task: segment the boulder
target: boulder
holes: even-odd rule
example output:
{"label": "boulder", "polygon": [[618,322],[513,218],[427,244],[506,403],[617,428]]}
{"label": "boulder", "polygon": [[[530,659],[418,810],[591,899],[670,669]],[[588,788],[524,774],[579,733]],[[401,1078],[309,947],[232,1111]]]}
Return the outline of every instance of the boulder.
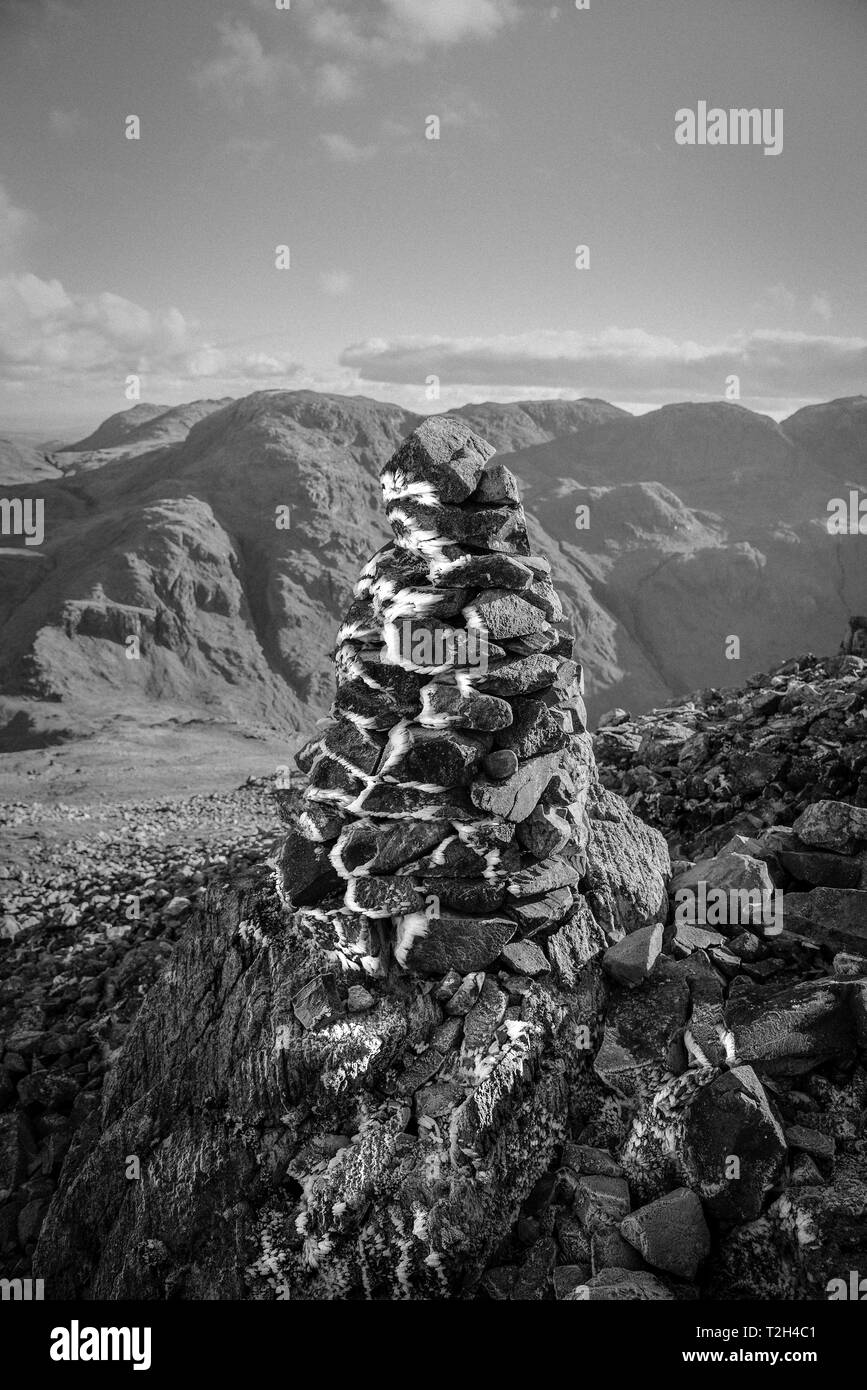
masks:
{"label": "boulder", "polygon": [[604,968],[617,983],[631,987],[638,985],[650,974],[662,948],[663,928],[660,923],[639,929],[607,949],[603,959]]}
{"label": "boulder", "polygon": [[633,1212],[620,1223],[620,1233],[642,1256],[648,1264],[685,1280],[694,1281],[701,1265],[711,1251],[711,1239],[701,1202],[694,1192],[687,1188],[680,1188]]}

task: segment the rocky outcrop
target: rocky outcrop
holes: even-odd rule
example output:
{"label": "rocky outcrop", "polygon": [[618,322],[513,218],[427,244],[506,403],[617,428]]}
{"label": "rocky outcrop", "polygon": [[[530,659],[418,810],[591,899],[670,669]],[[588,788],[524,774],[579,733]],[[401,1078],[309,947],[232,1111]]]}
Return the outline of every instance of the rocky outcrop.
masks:
{"label": "rocky outcrop", "polygon": [[[675,855],[700,858],[737,834],[751,838],[775,826],[792,827],[805,809],[821,801],[867,807],[867,742],[864,735],[867,704],[867,660],[851,653],[823,658],[809,654],[749,679],[743,688],[705,689],[685,700],[633,718],[624,710],[613,710],[601,719],[593,741],[601,780],[646,821],[663,831]],[[832,848],[846,848],[832,833]],[[822,873],[803,864],[805,875]]]}
{"label": "rocky outcrop", "polygon": [[[716,1239],[702,1273],[709,1298],[849,1298],[849,1274],[867,1263],[867,1152],[862,1109],[867,1093],[867,925],[867,803],[864,711],[867,704],[867,664],[851,653],[828,659],[802,657],[736,691],[706,691],[689,702],[633,720],[620,711],[605,719],[594,741],[603,780],[666,832],[674,854],[696,854],[696,859],[676,859],[662,953],[653,964],[639,940],[626,956],[622,945],[605,953],[606,972],[628,990],[610,997],[603,1045],[594,1063],[606,1081],[632,1097],[632,1114],[610,1135],[633,1194],[654,1201],[679,1184],[698,1194]],[[635,1025],[651,1008],[660,1025],[656,1034]]]}

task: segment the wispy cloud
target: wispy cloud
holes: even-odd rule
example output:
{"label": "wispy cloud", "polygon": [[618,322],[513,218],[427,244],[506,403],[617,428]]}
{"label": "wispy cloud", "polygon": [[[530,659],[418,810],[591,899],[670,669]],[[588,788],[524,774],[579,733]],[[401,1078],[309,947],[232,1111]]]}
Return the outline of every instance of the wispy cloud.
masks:
{"label": "wispy cloud", "polygon": [[195,65],[192,76],[194,83],[201,92],[213,95],[226,107],[236,110],[244,107],[250,94],[261,96],[270,94],[291,75],[293,68],[289,57],[283,52],[266,52],[258,35],[248,24],[237,20],[219,20],[216,25],[219,35],[219,52],[213,57]]}
{"label": "wispy cloud", "polygon": [[807,297],[801,298],[783,284],[776,284],[766,288],[756,301],[750,307],[750,313],[755,318],[778,319],[783,316],[793,316],[796,312],[802,316],[807,313],[817,316],[827,323],[832,319],[832,306],[828,295],[822,292],[816,292]]}
{"label": "wispy cloud", "polygon": [[386,65],[422,61],[434,50],[443,50],[465,42],[490,40],[517,22],[521,13],[517,0],[376,0],[363,7],[355,0],[332,0],[312,7],[305,15],[308,33],[314,44],[332,55],[332,66],[339,57],[339,71],[330,72],[324,82],[336,93],[345,92],[348,83],[355,83],[357,67],[365,64]]}
{"label": "wispy cloud", "polygon": [[490,387],[518,390],[529,387],[600,394],[610,398],[652,402],[673,399],[722,399],[727,376],[740,377],[742,397],[753,400],[806,399],[855,394],[862,390],[867,370],[867,339],[771,330],[737,334],[718,343],[701,343],[651,335],[639,329],[610,329],[594,335],[568,331],[544,331],[493,337],[407,337],[388,340],[374,339],[348,346],[339,359],[342,365],[356,369],[362,381],[405,385],[422,383],[433,373],[445,384],[471,391]]}
{"label": "wispy cloud", "polygon": [[337,162],[354,164],[366,162],[376,155],[378,148],[374,143],[359,144],[341,132],[328,132],[321,134],[320,138],[331,158]]}

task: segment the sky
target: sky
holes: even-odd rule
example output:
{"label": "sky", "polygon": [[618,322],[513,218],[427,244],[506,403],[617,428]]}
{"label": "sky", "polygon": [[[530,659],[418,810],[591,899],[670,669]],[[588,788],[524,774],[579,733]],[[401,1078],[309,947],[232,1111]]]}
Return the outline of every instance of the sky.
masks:
{"label": "sky", "polygon": [[[90,426],[140,398],[168,404],[276,388],[362,393],[428,413],[470,400],[598,396],[637,412],[671,401],[731,399],[780,419],[806,403],[867,391],[867,161],[864,144],[867,0],[589,0],[587,7],[526,0],[100,0],[0,0],[0,431]],[[778,154],[761,143],[680,144],[678,113],[702,103],[721,110],[757,107],[777,122]]]}

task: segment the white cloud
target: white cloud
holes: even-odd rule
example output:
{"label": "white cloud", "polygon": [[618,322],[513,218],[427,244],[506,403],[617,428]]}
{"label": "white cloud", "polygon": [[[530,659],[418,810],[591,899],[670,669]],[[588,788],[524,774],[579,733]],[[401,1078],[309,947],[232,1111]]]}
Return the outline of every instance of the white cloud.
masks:
{"label": "white cloud", "polygon": [[357,370],[362,381],[417,386],[434,373],[445,386],[458,387],[470,394],[480,389],[519,392],[528,389],[563,390],[635,401],[723,398],[727,375],[739,375],[744,399],[819,399],[862,392],[867,366],[867,338],[844,338],[774,330],[737,334],[716,344],[654,336],[641,330],[612,328],[595,335],[556,330],[492,337],[415,337],[370,340],[349,346],[341,355],[340,364]]}
{"label": "white cloud", "polygon": [[[188,400],[203,377],[243,392],[267,383],[284,385],[301,374],[302,368],[287,352],[266,353],[259,345],[213,344],[175,306],[153,311],[111,291],[80,293],[68,291],[58,279],[45,280],[31,272],[11,270],[21,236],[31,219],[27,212],[15,206],[0,183],[0,250],[6,261],[6,274],[0,274],[0,388],[13,398],[30,390],[39,407],[50,412],[57,401],[77,397],[89,399],[116,392],[131,372],[148,380],[151,390],[159,399],[159,384],[166,383]],[[342,272],[334,272],[334,292],[340,292]]]}
{"label": "white cloud", "polygon": [[385,64],[422,60],[431,47],[443,48],[473,39],[489,39],[520,18],[516,0],[377,0],[360,14],[357,0],[332,0],[332,3],[319,4],[309,13],[308,28],[314,42],[358,62],[370,61]]}
{"label": "white cloud", "polygon": [[81,132],[86,123],[81,113],[76,110],[66,111],[59,108],[52,108],[49,113],[49,126],[52,133],[62,139],[71,139]]}
{"label": "white cloud", "polygon": [[264,382],[285,382],[295,378],[301,370],[300,365],[287,355],[252,351],[239,352],[211,346],[194,350],[184,359],[178,381],[188,381],[213,380],[243,388],[256,389]]}
{"label": "white cloud", "polygon": [[399,26],[410,35],[434,44],[454,44],[469,38],[488,38],[517,18],[517,6],[510,0],[434,0],[384,0],[385,6]]}
{"label": "white cloud", "polygon": [[360,163],[368,161],[376,155],[378,147],[374,144],[358,144],[349,137],[339,132],[322,133],[320,137],[329,154],[336,162],[351,163]]}
{"label": "white cloud", "polygon": [[29,272],[0,277],[0,382],[7,388],[22,382],[49,392],[72,387],[88,392],[110,383],[116,388],[130,372],[140,374],[151,382],[170,381],[180,389],[207,378],[251,389],[265,381],[284,381],[302,370],[288,353],[267,353],[258,348],[211,344],[173,307],[155,312],[111,292],[84,294],[69,293],[58,280],[45,281]]}
{"label": "white cloud", "polygon": [[198,63],[193,69],[193,81],[200,91],[214,94],[226,107],[237,109],[243,107],[250,92],[265,96],[287,79],[292,69],[286,54],[266,52],[258,36],[250,26],[241,21],[221,20],[216,25],[220,38],[220,52],[210,60]]}
{"label": "white cloud", "polygon": [[78,376],[102,370],[135,371],[154,355],[177,354],[185,345],[188,326],[176,308],[155,314],[124,298],[109,292],[76,295],[68,293],[58,280],[45,281],[29,272],[0,277],[0,371],[4,376],[32,378],[44,373],[49,385],[55,373],[69,373]]}
{"label": "white cloud", "polygon": [[751,305],[751,313],[755,316],[763,316],[769,319],[783,315],[791,315],[797,309],[817,316],[827,323],[832,317],[832,306],[828,295],[820,292],[812,294],[808,300],[801,300],[783,284],[776,284],[765,289],[759,298]]}

